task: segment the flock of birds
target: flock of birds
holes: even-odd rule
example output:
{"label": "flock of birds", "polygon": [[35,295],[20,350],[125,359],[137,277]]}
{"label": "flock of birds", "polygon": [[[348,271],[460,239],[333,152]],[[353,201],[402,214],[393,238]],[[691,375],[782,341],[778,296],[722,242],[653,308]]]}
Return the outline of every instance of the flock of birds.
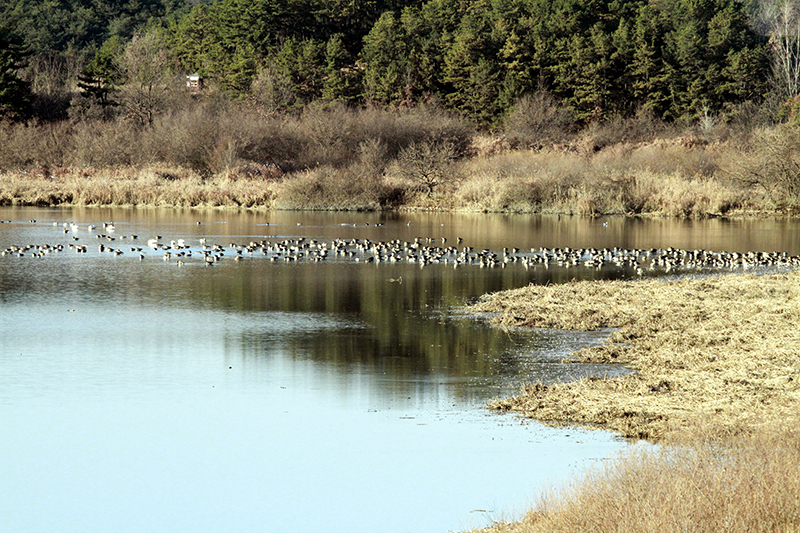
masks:
{"label": "flock of birds", "polygon": [[54,226],[72,237],[67,244],[9,246],[0,252],[4,256],[43,258],[53,253],[68,251],[85,254],[91,249],[82,235],[93,234],[100,254],[133,255],[141,260],[153,255],[183,267],[189,260],[211,266],[223,260],[241,261],[254,256],[260,256],[272,262],[319,262],[331,259],[370,263],[410,263],[422,266],[436,264],[501,268],[517,262],[526,268],[558,266],[564,268],[581,267],[599,269],[612,266],[629,270],[640,276],[650,271],[660,272],[763,268],[782,266],[800,267],[800,257],[778,252],[714,252],[705,250],[594,248],[532,248],[524,251],[517,248],[504,248],[500,251],[463,246],[463,238],[457,238],[457,245],[447,245],[447,239],[416,238],[409,242],[400,240],[380,241],[365,239],[345,239],[321,240],[305,237],[283,238],[273,237],[241,243],[215,244],[201,237],[193,247],[184,239],[164,241],[161,236],[152,237],[142,244],[137,235],[117,235],[114,223],[105,223],[101,226],[54,222]]}

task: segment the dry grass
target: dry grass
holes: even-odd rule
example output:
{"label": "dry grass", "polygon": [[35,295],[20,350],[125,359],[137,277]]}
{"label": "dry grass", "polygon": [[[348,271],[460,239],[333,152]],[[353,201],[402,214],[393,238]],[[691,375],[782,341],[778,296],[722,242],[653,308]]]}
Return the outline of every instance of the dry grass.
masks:
{"label": "dry grass", "polygon": [[[710,142],[689,132],[678,136],[645,117],[588,128],[579,134],[568,132],[563,143],[531,151],[520,147],[538,145],[539,132],[523,143],[501,136],[478,135],[467,121],[435,109],[387,110],[310,107],[298,115],[264,115],[256,108],[209,100],[159,115],[148,128],[124,120],[63,122],[55,124],[0,124],[0,172],[4,171],[1,202],[48,204],[60,203],[162,205],[236,205],[301,209],[383,209],[392,208],[597,215],[612,214],[696,217],[779,212],[791,214],[797,210],[795,172],[796,130],[782,127],[758,130],[752,137]],[[136,177],[162,166],[175,175],[202,176],[202,188],[188,181],[186,194],[159,187],[127,189],[115,178],[122,174]],[[43,169],[52,174],[68,174],[80,168],[85,184],[67,189],[61,181],[38,182],[35,177]],[[268,181],[281,183],[267,194],[257,179],[246,181],[255,174],[269,175]]]}
{"label": "dry grass", "polygon": [[545,494],[523,520],[515,524],[498,524],[483,533],[606,532],[647,533],[656,531],[735,532],[747,533],[800,531],[800,433],[797,428],[784,426],[764,429],[749,437],[726,439],[723,443],[705,441],[692,447],[673,447],[654,450],[638,449],[592,470],[561,489]]}
{"label": "dry grass", "polygon": [[47,166],[36,167],[26,171],[9,172],[0,174],[0,205],[98,205],[121,206],[147,206],[272,208],[275,184],[270,181],[269,169],[249,174],[240,169],[241,173],[228,172],[206,179],[195,172],[180,168],[154,165],[143,168],[123,167],[94,170],[71,168],[57,168],[51,171]]}
{"label": "dry grass", "polygon": [[667,140],[663,139],[643,144],[618,144],[590,154],[567,150],[516,150],[472,159],[462,166],[461,172],[465,177],[455,194],[466,210],[559,213],[591,215],[606,214],[652,214],[683,217],[700,217],[724,215],[739,210],[747,211],[758,210],[759,197],[716,177],[718,161],[730,159],[733,147],[699,146],[690,138]]}
{"label": "dry grass", "polygon": [[471,308],[475,312],[500,313],[495,321],[501,325],[574,329],[618,328],[604,345],[575,353],[576,361],[621,362],[637,372],[618,379],[589,379],[548,386],[538,384],[529,386],[520,397],[496,402],[494,408],[514,410],[541,420],[605,426],[629,437],[657,440],[676,437],[683,428],[700,425],[721,434],[752,427],[760,420],[772,420],[795,416],[800,408],[800,299],[800,272],[770,275],[730,275],[704,279],[577,282],[554,286],[534,286],[492,295]]}
{"label": "dry grass", "polygon": [[519,397],[495,402],[493,408],[514,410],[525,416],[553,423],[568,423],[613,429],[626,436],[662,442],[665,446],[628,452],[561,489],[545,495],[520,523],[498,524],[486,530],[495,533],[605,531],[645,532],[660,531],[800,532],[800,328],[800,272],[771,275],[730,275],[704,279],[579,282],[547,287],[535,286],[491,295],[471,308],[475,313],[497,313],[493,320],[500,325],[575,329],[618,328],[605,345],[575,353],[575,360],[624,363],[636,373],[613,379],[592,378],[548,386],[536,383],[525,388]]}

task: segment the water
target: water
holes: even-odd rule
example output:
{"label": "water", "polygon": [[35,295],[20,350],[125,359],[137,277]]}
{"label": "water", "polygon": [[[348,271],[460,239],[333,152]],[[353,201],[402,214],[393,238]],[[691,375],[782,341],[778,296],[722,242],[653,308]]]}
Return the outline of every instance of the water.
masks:
{"label": "water", "polygon": [[[401,215],[305,213],[238,214],[215,211],[73,209],[67,210],[2,208],[0,216],[0,248],[28,244],[63,245],[67,249],[41,258],[0,256],[0,522],[4,531],[446,531],[486,525],[494,519],[516,517],[546,484],[555,483],[627,446],[609,433],[568,428],[554,429],[484,410],[489,399],[513,393],[521,383],[536,380],[551,382],[589,374],[612,375],[625,369],[559,364],[561,357],[602,338],[602,334],[501,331],[457,312],[466,301],[489,291],[574,278],[629,277],[634,274],[619,268],[490,268],[356,262],[332,257],[323,263],[270,261],[257,253],[236,263],[227,244],[258,239],[431,239],[481,248],[560,246],[673,247],[798,252],[798,224],[790,221],[702,222],[456,215]],[[165,243],[184,237],[195,253],[181,268],[151,250],[142,261],[129,249],[156,235]],[[227,256],[212,267],[203,266],[199,238],[226,246]],[[121,256],[99,251],[99,242],[125,251]],[[88,246],[85,255],[68,249],[69,244]],[[65,221],[84,226],[64,234]],[[116,231],[106,232],[101,223],[112,221]]]}

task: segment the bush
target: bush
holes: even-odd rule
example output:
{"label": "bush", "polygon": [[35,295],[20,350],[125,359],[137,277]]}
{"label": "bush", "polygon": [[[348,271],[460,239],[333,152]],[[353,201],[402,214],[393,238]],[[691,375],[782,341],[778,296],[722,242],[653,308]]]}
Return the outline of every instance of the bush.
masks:
{"label": "bush", "polygon": [[435,109],[420,107],[400,112],[374,109],[351,109],[342,104],[331,106],[309,106],[301,116],[290,121],[289,125],[293,130],[301,148],[295,155],[297,166],[302,169],[328,165],[338,168],[342,168],[359,160],[365,143],[376,141],[382,145],[385,159],[382,166],[387,167],[391,161],[397,158],[402,150],[416,143],[452,144],[456,158],[467,153],[474,130],[473,126],[460,117]]}
{"label": "bush", "polygon": [[797,211],[800,206],[800,125],[787,124],[769,128],[762,128],[755,131],[747,147],[739,155],[728,162],[726,170],[739,184],[752,189],[762,189],[778,210]]}
{"label": "bush", "polygon": [[622,143],[628,143],[632,144],[652,141],[659,136],[664,136],[669,130],[668,125],[656,118],[650,109],[640,108],[634,116],[625,118],[618,116],[613,116],[602,122],[593,122],[580,133],[580,138],[578,142],[586,152],[595,152],[607,147]]}
{"label": "bush", "polygon": [[503,129],[505,134],[512,146],[534,148],[543,148],[550,145],[566,142],[575,134],[576,126],[572,112],[561,104],[549,93],[545,91],[538,91],[520,98],[504,122]]}
{"label": "bush", "polygon": [[54,168],[66,165],[74,148],[73,143],[73,132],[70,124],[65,122],[50,124],[39,124],[35,122],[14,124],[0,123],[0,168],[5,169],[23,168],[33,166]]}
{"label": "bush", "polygon": [[338,169],[327,166],[305,171],[283,180],[277,194],[276,207],[287,209],[349,210],[374,210],[391,206],[403,198],[402,192],[385,184],[381,176],[370,173],[368,169],[358,165],[345,169]]}

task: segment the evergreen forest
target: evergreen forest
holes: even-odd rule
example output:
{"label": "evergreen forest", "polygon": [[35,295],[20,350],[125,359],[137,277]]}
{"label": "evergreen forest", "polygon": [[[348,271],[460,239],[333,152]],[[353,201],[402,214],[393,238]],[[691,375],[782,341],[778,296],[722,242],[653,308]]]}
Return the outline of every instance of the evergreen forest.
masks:
{"label": "evergreen forest", "polygon": [[109,117],[124,113],[146,123],[168,104],[156,102],[153,91],[183,84],[185,74],[199,73],[206,89],[235,100],[247,100],[273,113],[291,113],[317,102],[388,108],[433,105],[456,112],[482,127],[498,126],[525,94],[546,94],[568,114],[568,121],[579,126],[646,111],[667,122],[692,122],[712,116],[728,119],[768,103],[774,118],[779,118],[781,105],[798,94],[797,6],[777,0],[407,0],[222,0],[196,3],[179,0],[4,0],[0,1],[0,111],[6,118],[51,121],[84,115]]}

